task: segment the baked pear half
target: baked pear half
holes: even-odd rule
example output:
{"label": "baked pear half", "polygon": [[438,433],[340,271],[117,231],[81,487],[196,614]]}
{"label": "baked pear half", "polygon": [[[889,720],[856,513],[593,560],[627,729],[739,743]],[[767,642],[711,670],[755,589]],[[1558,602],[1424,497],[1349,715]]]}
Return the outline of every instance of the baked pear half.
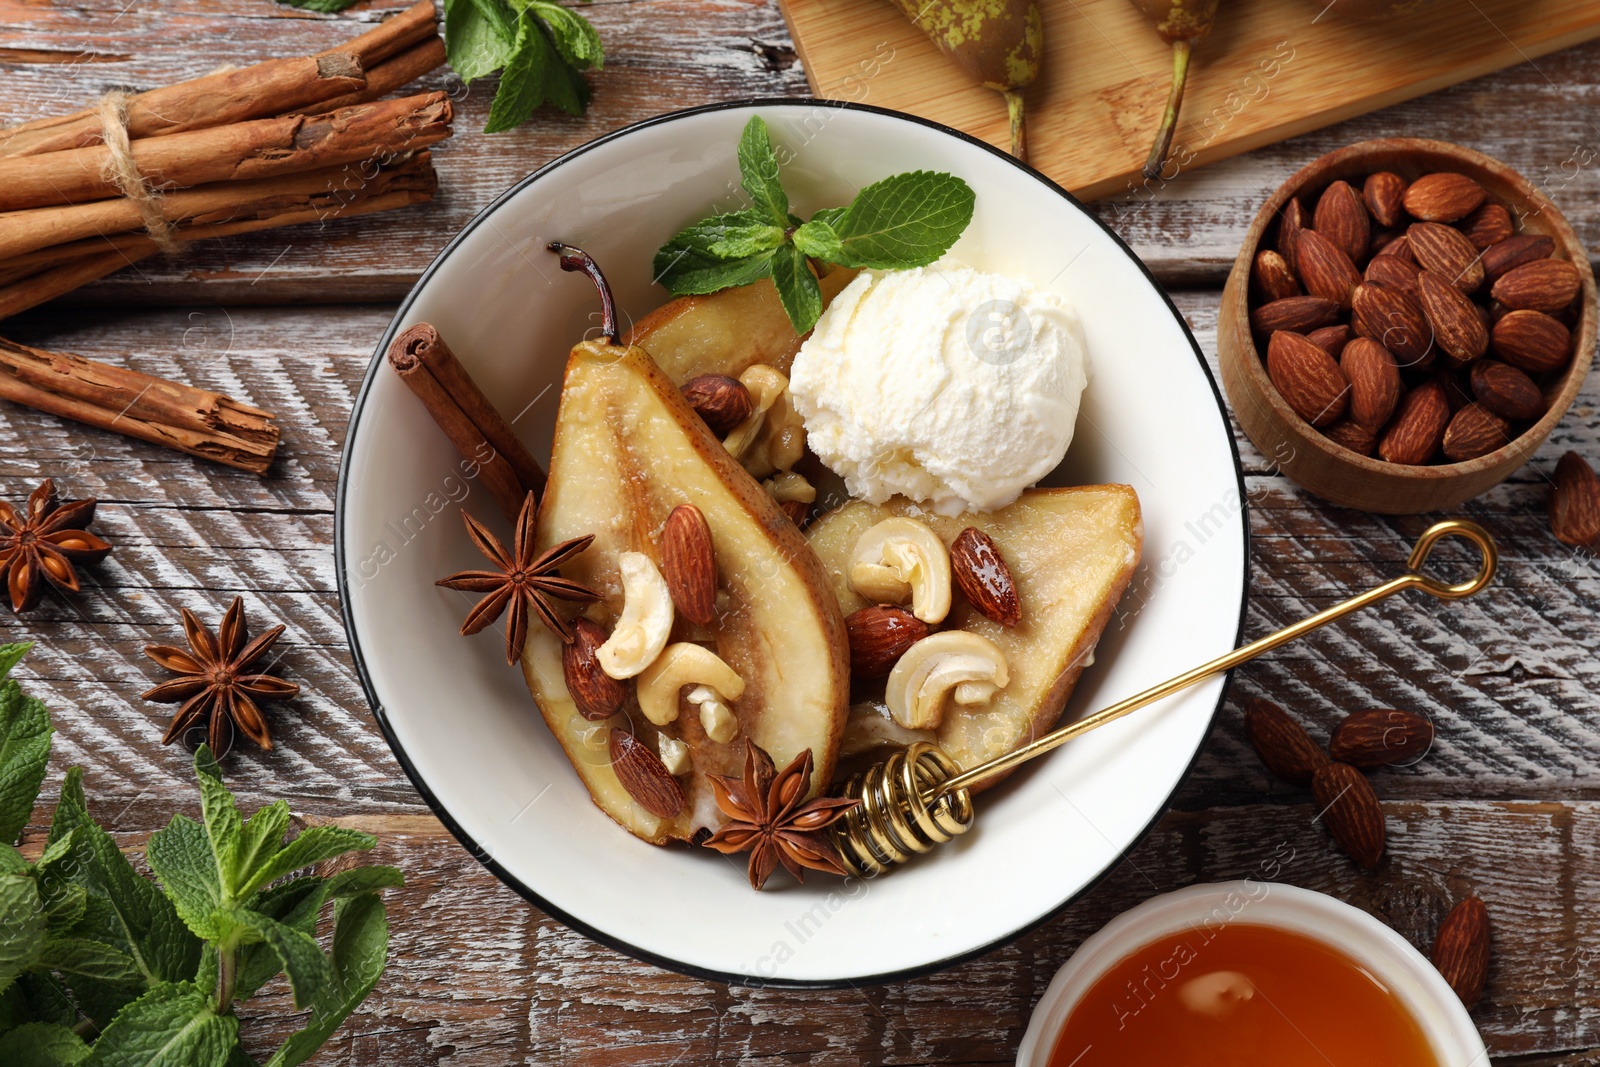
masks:
{"label": "baked pear half", "polygon": [[[807,536],[822,561],[845,616],[874,603],[860,593],[851,572],[862,537],[886,519],[911,516],[931,529],[947,550],[968,526],[988,534],[1014,580],[1021,618],[1011,627],[983,615],[956,588],[946,615],[932,627],[941,642],[950,631],[966,631],[996,645],[1005,658],[1005,684],[986,699],[967,704],[949,700],[937,727],[913,730],[893,720],[887,709],[884,683],[859,680],[843,750],[845,756],[869,758],[874,747],[932,740],[965,769],[1021,747],[1054,726],[1140,561],[1144,535],[1137,493],[1124,484],[1026,490],[1016,502],[990,513],[947,517],[931,514],[898,496],[882,506],[855,500],[816,520]],[[975,792],[998,782],[997,776],[977,785]]]}
{"label": "baked pear half", "polygon": [[522,663],[534,700],[596,803],[627,831],[654,843],[690,839],[724,824],[707,775],[740,776],[747,740],[761,747],[781,767],[809,748],[814,758],[813,793],[830,783],[848,709],[848,651],[839,605],[819,558],[761,485],[735,461],[644,349],[603,338],[578,344],[569,356],[536,534],[540,547],[593,533],[594,543],[562,567],[563,574],[602,594],[577,623],[576,640],[568,645],[548,629],[534,626]]}

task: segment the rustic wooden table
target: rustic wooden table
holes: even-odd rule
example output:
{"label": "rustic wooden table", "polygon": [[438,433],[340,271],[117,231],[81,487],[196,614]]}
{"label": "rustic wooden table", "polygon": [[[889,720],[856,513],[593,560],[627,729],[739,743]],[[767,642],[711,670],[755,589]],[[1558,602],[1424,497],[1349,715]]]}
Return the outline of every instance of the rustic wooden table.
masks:
{"label": "rustic wooden table", "polygon": [[[390,755],[355,678],[339,613],[332,546],[335,475],[353,395],[397,299],[452,233],[505,186],[565,150],[628,122],[672,108],[739,97],[805,94],[807,87],[774,0],[601,0],[589,8],[609,54],[585,119],[546,114],[509,135],[482,136],[488,94],[433,76],[459,95],[458,135],[436,151],[443,187],[437,203],[400,213],[227,241],[172,262],[153,261],[4,326],[5,335],[217,389],[280,414],[284,445],[272,474],[261,479],[10,406],[0,407],[0,495],[15,501],[49,475],[71,496],[100,498],[99,528],[118,548],[71,600],[53,596],[3,632],[38,644],[20,674],[53,711],[58,729],[48,797],[68,764],[85,764],[94,811],[133,849],[174,810],[197,807],[185,754],[158,744],[168,711],[138,698],[162,673],[139,654],[144,644],[178,640],[180,606],[214,621],[232,596],[288,625],[281,670],[305,689],[272,715],[277,751],[234,753],[229,778],[251,806],[282,795],[307,819],[336,819],[381,835],[380,859],[405,868],[410,883],[390,899],[395,932],[389,974],[316,1062],[357,1064],[1010,1063],[1035,998],[1079,942],[1113,915],[1154,894],[1193,882],[1245,876],[1280,842],[1293,852],[1282,877],[1370,909],[1424,948],[1449,904],[1467,891],[1483,895],[1496,925],[1489,990],[1474,1015],[1498,1064],[1600,1063],[1600,640],[1600,562],[1555,543],[1543,518],[1550,471],[1567,448],[1600,461],[1600,388],[1592,385],[1531,465],[1461,511],[1501,539],[1503,568],[1494,592],[1456,608],[1397,601],[1245,667],[1174,809],[1114,873],[1061,917],[979,960],[903,985],[814,993],[728,988],[660,971],[601,947],[540,914],[481,869],[428,812]],[[1322,151],[1357,139],[1399,133],[1457,140],[1503,158],[1546,186],[1592,247],[1600,241],[1600,127],[1594,122],[1600,43],[1571,49],[1176,179],[1165,191],[1104,202],[1097,209],[1154,269],[1211,354],[1219,287],[1263,192]],[[164,84],[230,62],[328,48],[402,3],[376,0],[332,19],[251,0],[0,0],[0,123],[66,110],[112,87]],[[1372,706],[1413,708],[1433,716],[1439,740],[1422,764],[1373,776],[1389,816],[1389,858],[1364,875],[1329,845],[1306,795],[1270,781],[1244,740],[1239,707],[1250,696],[1271,697],[1323,732],[1347,711]],[[1318,503],[1277,475],[1241,435],[1253,537],[1249,634],[1265,633],[1395,572],[1427,519],[1371,516]],[[282,984],[251,1006],[247,1027],[264,1041],[291,1028],[292,1009]],[[1151,563],[1179,546],[1149,545]]]}

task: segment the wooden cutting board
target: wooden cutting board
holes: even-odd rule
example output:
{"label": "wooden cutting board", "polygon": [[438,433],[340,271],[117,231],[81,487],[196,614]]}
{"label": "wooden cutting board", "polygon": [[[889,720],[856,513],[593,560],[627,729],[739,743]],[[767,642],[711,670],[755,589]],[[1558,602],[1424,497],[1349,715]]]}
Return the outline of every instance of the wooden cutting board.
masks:
{"label": "wooden cutting board", "polygon": [[[1321,11],[1324,0],[1223,0],[1214,32],[1197,50],[1172,155],[1165,177],[1148,183],[1140,174],[1170,85],[1170,50],[1127,0],[1041,0],[1047,54],[1042,75],[1027,91],[1031,163],[1085,200],[1120,194],[1147,195],[1184,171],[1600,36],[1600,3],[1595,0],[1439,0],[1428,11],[1380,22],[1360,22]],[[815,94],[901,110],[949,124],[1004,148],[1007,143],[1006,109],[1000,95],[977,85],[886,0],[782,0],[782,6]]]}

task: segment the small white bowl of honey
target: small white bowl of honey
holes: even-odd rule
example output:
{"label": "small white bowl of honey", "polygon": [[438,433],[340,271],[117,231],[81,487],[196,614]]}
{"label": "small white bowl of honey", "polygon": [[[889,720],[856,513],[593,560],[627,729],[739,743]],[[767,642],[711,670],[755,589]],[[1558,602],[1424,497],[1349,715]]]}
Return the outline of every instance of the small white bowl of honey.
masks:
{"label": "small white bowl of honey", "polygon": [[1035,1009],[1019,1051],[1017,1067],[1255,1067],[1467,1067],[1488,1064],[1486,1049],[1466,1010],[1432,964],[1401,936],[1368,914],[1326,895],[1279,883],[1247,880],[1193,886],[1149,900],[1112,921],[1086,941],[1055,976]]}

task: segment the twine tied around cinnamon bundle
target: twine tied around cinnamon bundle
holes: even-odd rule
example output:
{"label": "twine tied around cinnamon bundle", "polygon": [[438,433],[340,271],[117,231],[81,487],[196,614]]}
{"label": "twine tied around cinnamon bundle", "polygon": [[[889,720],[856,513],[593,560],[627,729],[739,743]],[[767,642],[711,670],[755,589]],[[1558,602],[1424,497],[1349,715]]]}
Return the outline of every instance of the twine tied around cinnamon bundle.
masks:
{"label": "twine tied around cinnamon bundle", "polygon": [[106,176],[137,209],[148,234],[162,251],[172,253],[179,251],[181,246],[161,207],[162,195],[139,170],[133,158],[127,123],[127,106],[131,94],[114,90],[103,95],[96,108],[102,127],[102,137],[109,154],[105,167]]}

